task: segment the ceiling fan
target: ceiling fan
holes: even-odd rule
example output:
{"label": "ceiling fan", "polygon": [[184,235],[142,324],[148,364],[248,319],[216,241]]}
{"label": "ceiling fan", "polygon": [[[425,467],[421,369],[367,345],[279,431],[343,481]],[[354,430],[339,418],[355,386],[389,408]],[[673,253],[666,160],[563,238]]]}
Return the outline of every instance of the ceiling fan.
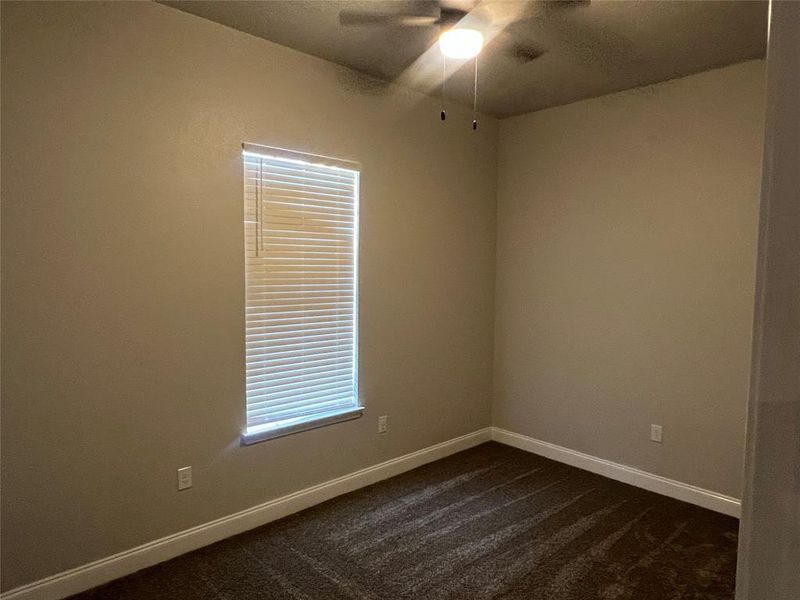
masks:
{"label": "ceiling fan", "polygon": [[[473,129],[477,129],[477,58],[484,46],[486,33],[490,33],[492,38],[498,38],[505,55],[523,64],[533,61],[547,52],[542,46],[513,36],[506,28],[511,25],[534,18],[539,14],[555,10],[574,8],[590,4],[590,0],[539,0],[511,3],[506,0],[437,0],[417,3],[419,8],[397,12],[380,12],[344,9],[339,12],[339,24],[346,27],[399,27],[404,28],[435,27],[439,28],[438,44],[443,57],[442,98],[446,79],[446,62],[448,58],[458,60],[476,59],[473,110]],[[447,119],[443,105],[441,113],[441,121]]]}
{"label": "ceiling fan", "polygon": [[[509,2],[505,0],[440,0],[417,3],[421,6],[416,10],[409,10],[398,12],[380,12],[344,9],[339,12],[339,21],[341,26],[438,27],[441,32],[439,41],[442,52],[447,58],[464,59],[475,57],[482,49],[483,30],[490,29],[505,36],[502,41],[506,55],[523,62],[529,62],[547,52],[542,47],[533,52],[531,43],[517,39],[502,30],[517,22],[528,20],[542,13],[581,7],[590,4],[590,0],[541,0]],[[474,18],[468,27],[459,25],[467,15]]]}

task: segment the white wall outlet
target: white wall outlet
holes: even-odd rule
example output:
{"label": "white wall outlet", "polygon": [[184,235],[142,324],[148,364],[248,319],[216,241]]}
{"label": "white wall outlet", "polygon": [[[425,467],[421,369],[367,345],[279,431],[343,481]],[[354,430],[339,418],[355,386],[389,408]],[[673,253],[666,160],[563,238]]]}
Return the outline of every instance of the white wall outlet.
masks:
{"label": "white wall outlet", "polygon": [[379,416],[378,421],[378,433],[386,433],[388,428],[388,416],[384,415],[383,416]]}
{"label": "white wall outlet", "polygon": [[651,424],[651,431],[650,438],[651,436],[651,441],[659,443],[663,442],[662,441],[662,425]]}
{"label": "white wall outlet", "polygon": [[177,470],[178,482],[178,491],[182,490],[187,489],[192,487],[192,469],[191,465],[186,467],[182,467]]}

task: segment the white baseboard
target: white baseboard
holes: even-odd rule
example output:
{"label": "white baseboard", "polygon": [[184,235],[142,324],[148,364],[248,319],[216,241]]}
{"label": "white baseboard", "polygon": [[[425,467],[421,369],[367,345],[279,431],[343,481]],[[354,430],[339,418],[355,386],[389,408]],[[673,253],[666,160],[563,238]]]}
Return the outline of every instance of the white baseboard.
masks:
{"label": "white baseboard", "polygon": [[0,600],[58,600],[232,536],[286,516],[338,496],[391,477],[490,440],[492,429],[488,427],[387,461],[198,526],[11,590],[0,594]]}
{"label": "white baseboard", "polygon": [[607,460],[492,426],[492,440],[511,446],[625,483],[738,518],[741,512],[741,503],[738,499]]}

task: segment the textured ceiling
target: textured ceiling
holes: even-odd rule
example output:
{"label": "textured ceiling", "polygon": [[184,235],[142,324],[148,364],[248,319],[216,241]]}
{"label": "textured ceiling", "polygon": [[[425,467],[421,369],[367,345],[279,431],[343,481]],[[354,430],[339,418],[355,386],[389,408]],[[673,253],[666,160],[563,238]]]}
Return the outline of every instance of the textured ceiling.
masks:
{"label": "textured ceiling", "polygon": [[[568,2],[493,0],[442,0],[446,4],[473,8],[463,22],[481,28],[490,40],[479,58],[479,110],[501,118],[678,77],[766,55],[767,1],[721,1],[607,0]],[[343,8],[378,12],[438,14],[438,2],[390,0],[278,0],[242,1],[168,0],[164,4],[360,71],[385,81],[395,81],[427,93],[439,94],[442,75],[442,58],[435,46],[437,27],[339,26],[338,15]],[[473,62],[449,63],[446,97],[462,104],[472,105]],[[380,90],[381,84],[366,78],[354,78],[348,84],[370,94]],[[519,48],[525,56],[542,55],[527,62],[511,48]]]}

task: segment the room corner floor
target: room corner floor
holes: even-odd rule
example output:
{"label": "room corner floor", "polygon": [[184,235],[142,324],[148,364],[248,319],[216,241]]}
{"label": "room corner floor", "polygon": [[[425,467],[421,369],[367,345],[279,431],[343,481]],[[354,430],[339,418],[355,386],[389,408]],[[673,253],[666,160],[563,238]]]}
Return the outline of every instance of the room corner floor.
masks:
{"label": "room corner floor", "polygon": [[73,600],[117,600],[382,599],[669,600],[733,599],[736,560],[737,520],[499,444],[490,442],[132,575],[77,596]]}

